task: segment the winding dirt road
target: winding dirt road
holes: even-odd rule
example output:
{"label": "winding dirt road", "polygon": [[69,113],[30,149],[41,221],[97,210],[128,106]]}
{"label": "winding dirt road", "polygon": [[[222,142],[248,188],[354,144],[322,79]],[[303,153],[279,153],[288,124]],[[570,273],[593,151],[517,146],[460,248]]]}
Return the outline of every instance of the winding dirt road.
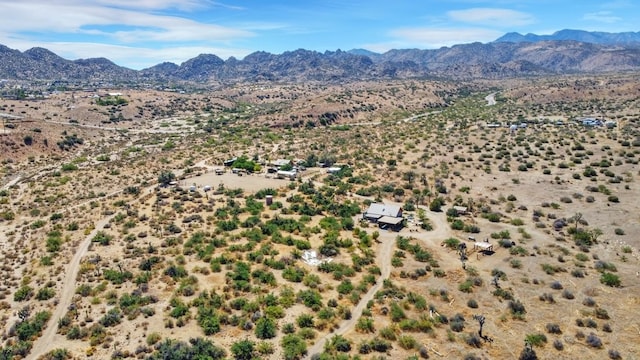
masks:
{"label": "winding dirt road", "polygon": [[26,359],[36,359],[50,350],[54,342],[54,337],[57,330],[57,321],[63,317],[71,304],[73,296],[75,293],[76,281],[77,275],[79,271],[81,259],[87,254],[92,239],[116,214],[104,218],[97,223],[93,231],[87,235],[78,247],[77,251],[65,270],[65,277],[63,286],[61,290],[57,305],[41,337],[35,341],[30,354]]}
{"label": "winding dirt road", "polygon": [[[65,269],[63,286],[59,293],[58,302],[46,327],[42,334],[42,336],[35,340],[31,352],[26,358],[28,360],[35,360],[49,351],[53,349],[55,335],[57,331],[57,321],[65,315],[72,302],[73,296],[75,293],[77,276],[80,268],[80,263],[82,259],[87,253],[93,237],[108,223],[115,217],[116,213],[100,219],[96,224],[94,228],[82,241],[78,246],[73,257]],[[89,201],[68,208],[67,213],[89,203]],[[141,191],[141,195],[147,193],[155,187],[155,185],[148,187]],[[122,192],[124,190],[116,190],[105,197],[109,198]]]}
{"label": "winding dirt road", "polygon": [[[378,265],[381,271],[381,276],[377,281],[361,299],[352,311],[351,319],[343,321],[337,329],[319,339],[308,351],[307,359],[323,351],[325,344],[332,336],[345,334],[354,327],[368,302],[373,299],[377,291],[382,288],[384,280],[389,278],[391,271],[391,260],[397,236],[404,235],[413,237],[431,246],[440,246],[436,242],[441,241],[449,235],[447,223],[444,213],[433,213],[426,209],[425,213],[433,225],[434,230],[429,232],[407,233],[406,230],[399,233],[387,231],[381,231],[380,236],[381,244],[377,252]],[[82,241],[78,246],[73,257],[65,270],[63,285],[57,305],[41,337],[34,341],[33,347],[29,355],[26,359],[35,360],[53,349],[55,337],[57,330],[57,321],[64,316],[72,302],[81,260],[87,253],[92,239],[116,214],[102,218],[96,223],[94,228]],[[197,164],[206,167],[205,161],[201,161]],[[122,191],[120,190],[109,195],[114,195]],[[141,193],[146,193],[152,186]],[[403,205],[399,203],[392,203],[401,206]],[[67,210],[72,210],[75,206]]]}
{"label": "winding dirt road", "polygon": [[373,299],[375,295],[382,287],[384,280],[389,278],[391,270],[391,260],[396,241],[397,236],[407,235],[433,246],[437,240],[441,241],[449,235],[447,223],[444,213],[435,214],[426,209],[426,214],[434,226],[434,231],[405,234],[405,232],[398,233],[389,231],[382,231],[379,238],[381,242],[377,255],[378,265],[381,270],[381,275],[378,280],[361,299],[357,305],[352,310],[352,317],[348,320],[343,321],[337,329],[327,334],[316,341],[312,347],[308,349],[306,358],[310,359],[317,354],[321,354],[327,341],[332,337],[336,335],[343,335],[352,329],[356,324],[368,302]]}

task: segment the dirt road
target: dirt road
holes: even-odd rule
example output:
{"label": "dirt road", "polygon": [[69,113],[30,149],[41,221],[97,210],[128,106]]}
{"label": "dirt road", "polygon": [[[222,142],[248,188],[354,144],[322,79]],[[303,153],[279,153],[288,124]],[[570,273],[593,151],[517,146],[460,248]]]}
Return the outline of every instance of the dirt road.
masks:
{"label": "dirt road", "polygon": [[54,345],[54,339],[57,329],[57,321],[64,316],[70,305],[74,294],[75,294],[76,278],[79,271],[81,259],[87,254],[92,239],[116,214],[104,218],[95,224],[95,228],[85,238],[80,244],[74,256],[65,271],[65,277],[63,286],[59,294],[58,304],[55,309],[41,337],[35,341],[30,354],[26,359],[36,359],[52,349],[52,345]]}
{"label": "dirt road", "polygon": [[381,245],[377,254],[378,264],[381,270],[381,275],[375,285],[370,288],[368,292],[364,295],[354,309],[351,310],[352,315],[351,319],[347,320],[340,324],[339,328],[319,339],[308,351],[308,356],[309,360],[315,354],[320,354],[323,350],[325,344],[329,338],[335,335],[340,335],[344,334],[354,327],[357,321],[360,317],[367,303],[372,300],[377,291],[382,289],[383,281],[389,277],[391,268],[390,260],[395,243],[395,239],[398,234],[391,232],[381,232],[380,237]]}
{"label": "dirt road", "polygon": [[[311,359],[313,355],[322,353],[326,342],[332,337],[336,335],[343,335],[352,329],[356,324],[368,302],[373,299],[377,291],[381,290],[384,280],[389,278],[391,270],[391,260],[396,241],[396,237],[404,234],[387,231],[382,231],[379,238],[382,243],[376,256],[378,260],[377,264],[381,270],[381,275],[378,280],[360,300],[354,309],[352,309],[352,317],[348,320],[343,321],[336,330],[320,338],[307,352],[307,359]],[[432,213],[427,208],[426,213],[433,225],[434,230],[427,232],[412,233],[408,235],[434,246],[442,240],[449,236],[449,230],[444,213]]]}

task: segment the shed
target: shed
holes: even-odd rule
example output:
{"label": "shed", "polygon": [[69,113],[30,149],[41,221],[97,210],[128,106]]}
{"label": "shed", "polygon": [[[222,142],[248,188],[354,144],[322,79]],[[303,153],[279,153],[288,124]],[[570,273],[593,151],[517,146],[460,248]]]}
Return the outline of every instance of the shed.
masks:
{"label": "shed", "polygon": [[487,251],[492,252],[493,250],[493,244],[492,244],[488,242],[475,242],[473,247],[482,251]]}
{"label": "shed", "polygon": [[277,177],[280,179],[287,179],[294,180],[296,179],[297,173],[296,171],[288,171],[281,170],[277,171]]}
{"label": "shed", "polygon": [[468,211],[468,209],[467,207],[459,206],[453,206],[453,208],[459,216],[460,215],[466,215]]}
{"label": "shed", "polygon": [[292,163],[291,160],[285,159],[278,159],[273,161],[269,164],[277,168],[279,168],[286,165],[290,165]]}
{"label": "shed", "polygon": [[401,217],[383,216],[377,220],[379,227],[384,228],[390,227],[391,229],[395,231],[399,231],[402,227],[404,218]]}

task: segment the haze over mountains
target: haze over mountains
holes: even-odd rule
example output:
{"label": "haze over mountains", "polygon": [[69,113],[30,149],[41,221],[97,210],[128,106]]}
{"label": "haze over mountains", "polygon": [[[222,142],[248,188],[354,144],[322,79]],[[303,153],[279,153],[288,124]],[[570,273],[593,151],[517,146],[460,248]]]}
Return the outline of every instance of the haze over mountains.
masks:
{"label": "haze over mountains", "polygon": [[213,54],[202,54],[181,64],[163,63],[138,71],[118,66],[106,58],[67,60],[46,49],[34,48],[22,52],[0,45],[0,78],[20,80],[59,80],[129,82],[186,81],[202,83],[256,81],[284,81],[291,82],[314,81],[333,82],[378,79],[400,79],[434,77],[457,79],[472,78],[497,78],[575,73],[596,73],[640,70],[640,32],[614,33],[591,32],[576,30],[563,30],[550,35],[508,33],[490,44],[472,43],[431,50],[407,49],[393,50],[380,54],[361,49],[347,51],[327,51],[323,53],[301,49],[280,54],[272,54],[260,51],[252,53],[241,60],[232,57],[226,61]]}

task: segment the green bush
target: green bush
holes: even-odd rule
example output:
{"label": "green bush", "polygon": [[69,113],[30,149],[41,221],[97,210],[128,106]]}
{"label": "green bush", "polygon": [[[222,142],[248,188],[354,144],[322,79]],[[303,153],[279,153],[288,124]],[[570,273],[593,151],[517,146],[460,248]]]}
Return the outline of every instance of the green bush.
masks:
{"label": "green bush", "polygon": [[276,337],[277,329],[276,324],[274,320],[270,318],[266,317],[261,317],[256,323],[255,334],[257,338],[262,339],[268,339]]}
{"label": "green bush", "polygon": [[283,337],[281,341],[281,345],[283,350],[283,354],[284,360],[298,360],[302,358],[307,352],[307,346],[305,341],[300,337],[296,335],[292,334],[288,334]]}
{"label": "green bush", "polygon": [[620,287],[621,285],[621,281],[619,277],[619,276],[609,272],[603,272],[600,279],[600,282],[608,286],[613,287]]}
{"label": "green bush", "polygon": [[29,300],[33,295],[33,288],[27,285],[25,285],[21,287],[14,293],[14,301],[19,302]]}
{"label": "green bush", "polygon": [[530,334],[526,335],[525,340],[527,342],[533,346],[542,346],[547,343],[547,339],[546,335],[539,333],[535,334]]}

